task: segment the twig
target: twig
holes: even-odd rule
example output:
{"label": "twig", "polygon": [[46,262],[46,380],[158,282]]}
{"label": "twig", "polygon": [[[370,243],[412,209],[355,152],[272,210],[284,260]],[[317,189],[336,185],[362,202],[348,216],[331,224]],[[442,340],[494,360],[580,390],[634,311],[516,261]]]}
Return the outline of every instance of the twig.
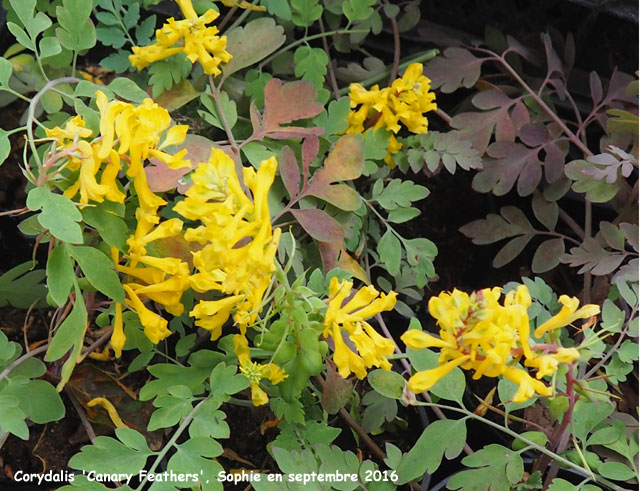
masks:
{"label": "twig", "polygon": [[581,240],[584,240],[585,235],[584,231],[572,217],[566,212],[561,208],[559,208],[559,216],[571,229]]}
{"label": "twig", "polygon": [[22,356],[17,359],[6,368],[0,373],[0,381],[7,377],[12,370],[25,361],[30,358],[47,350],[49,344],[45,344],[35,349],[30,351],[29,351]]}
{"label": "twig", "polygon": [[[327,56],[329,61],[328,64],[329,81],[335,98],[336,99],[340,98],[339,89],[336,77],[332,59],[331,58],[328,42],[326,37],[323,37],[322,40],[323,47]],[[319,25],[322,33],[326,33],[322,17],[319,20]]]}
{"label": "twig", "polygon": [[113,331],[113,327],[108,327],[104,334],[93,343],[81,354],[80,359],[83,359],[98,348],[108,340],[109,340]]}
{"label": "twig", "polygon": [[92,443],[94,443],[96,438],[96,434],[91,425],[84,410],[77,400],[75,396],[68,387],[66,387],[63,389],[71,401],[81,421],[87,435]]}
{"label": "twig", "polygon": [[219,24],[218,26],[218,30],[222,32],[224,28],[231,19],[235,13],[238,9],[238,8],[237,4],[229,10],[223,19]]}
{"label": "twig", "polygon": [[447,125],[451,126],[451,122],[453,118],[440,108],[437,108],[435,112]]}
{"label": "twig", "polygon": [[393,33],[394,49],[393,63],[390,76],[388,85],[390,86],[397,77],[399,68],[401,48],[401,44],[398,25],[395,17],[389,17],[391,24]]}

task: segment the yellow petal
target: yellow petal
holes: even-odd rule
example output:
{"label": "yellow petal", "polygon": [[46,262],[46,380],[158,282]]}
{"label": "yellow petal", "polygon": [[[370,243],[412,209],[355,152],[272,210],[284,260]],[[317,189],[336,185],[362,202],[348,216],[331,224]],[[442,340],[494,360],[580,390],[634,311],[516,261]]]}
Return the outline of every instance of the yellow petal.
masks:
{"label": "yellow petal", "polygon": [[449,373],[456,367],[462,364],[470,358],[468,355],[454,359],[436,368],[418,372],[411,377],[408,382],[408,387],[411,392],[416,393],[424,392],[429,390],[442,378]]}

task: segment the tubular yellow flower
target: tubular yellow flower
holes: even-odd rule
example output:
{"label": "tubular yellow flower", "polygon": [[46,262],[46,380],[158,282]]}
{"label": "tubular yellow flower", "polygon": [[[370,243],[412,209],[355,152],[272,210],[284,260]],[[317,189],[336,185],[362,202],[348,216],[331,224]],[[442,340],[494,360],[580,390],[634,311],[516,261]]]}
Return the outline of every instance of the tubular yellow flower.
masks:
{"label": "tubular yellow flower", "polygon": [[541,337],[546,333],[569,324],[578,319],[585,319],[591,317],[600,313],[600,308],[595,305],[586,305],[579,309],[579,300],[575,297],[569,297],[566,295],[559,296],[559,301],[563,306],[559,312],[536,329],[534,333],[534,337]]}
{"label": "tubular yellow flower", "polygon": [[[401,340],[411,349],[440,348],[439,367],[417,373],[410,378],[409,387],[414,392],[428,390],[440,379],[456,367],[474,371],[473,378],[503,376],[519,386],[513,402],[522,402],[537,394],[545,396],[551,395],[554,390],[538,380],[556,372],[559,363],[571,363],[580,357],[577,349],[548,344],[531,346],[530,341],[530,322],[527,310],[533,302],[526,286],[521,285],[516,289],[506,294],[502,306],[499,301],[501,294],[500,288],[489,288],[469,294],[455,289],[450,293],[444,292],[428,301],[429,312],[435,318],[440,329],[439,338],[418,330],[409,330],[402,335]],[[563,305],[561,312],[535,330],[535,335],[560,327],[577,318],[593,315],[599,311],[598,306],[588,305],[577,311],[578,301],[562,295],[559,300]],[[524,366],[537,368],[536,380],[529,375],[527,371],[516,366],[524,355]]]}
{"label": "tubular yellow flower", "polygon": [[176,0],[185,19],[177,21],[171,17],[156,33],[156,43],[143,47],[132,47],[133,54],[129,56],[130,63],[140,70],[152,63],[172,56],[182,51],[192,63],[199,62],[202,66],[206,74],[217,76],[221,73],[219,66],[230,61],[232,57],[225,49],[226,45],[226,36],[218,36],[218,29],[214,26],[206,26],[218,17],[219,13],[212,9],[207,10],[201,17],[197,15],[190,0]]}
{"label": "tubular yellow flower", "polygon": [[113,330],[110,341],[111,347],[113,348],[116,358],[120,358],[121,356],[122,349],[125,343],[126,339],[123,328],[122,305],[123,304],[117,303],[115,305],[115,313],[113,323]]}
{"label": "tubular yellow flower", "polygon": [[155,344],[169,336],[171,332],[167,327],[168,321],[161,316],[147,308],[129,285],[125,284],[123,288],[127,294],[127,298],[124,302],[137,313],[144,328],[145,335]]}
{"label": "tubular yellow flower", "polygon": [[101,397],[96,397],[91,400],[87,403],[87,407],[93,407],[98,405],[104,408],[107,412],[111,420],[116,428],[127,428],[127,426],[121,419],[116,409],[112,403],[105,398]]}
{"label": "tubular yellow flower", "polygon": [[[340,281],[334,276],[330,283],[329,290],[330,298],[324,321],[325,329],[323,333],[325,337],[332,337],[334,344],[334,352],[333,359],[337,366],[341,375],[345,378],[354,373],[359,380],[366,376],[366,369],[374,366],[388,370],[392,367],[386,357],[393,354],[395,345],[393,341],[382,336],[369,324],[365,320],[383,311],[390,310],[395,306],[396,298],[396,292],[391,292],[387,295],[381,294],[372,286],[362,288],[354,294],[352,298],[343,305],[344,301],[351,293],[353,283],[345,280]],[[348,347],[343,337],[343,329],[355,346],[358,355]]]}

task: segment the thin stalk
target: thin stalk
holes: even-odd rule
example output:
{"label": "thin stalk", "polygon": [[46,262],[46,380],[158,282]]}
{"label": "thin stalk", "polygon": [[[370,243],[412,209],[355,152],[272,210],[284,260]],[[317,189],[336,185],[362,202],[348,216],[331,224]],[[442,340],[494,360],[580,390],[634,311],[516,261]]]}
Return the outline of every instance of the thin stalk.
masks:
{"label": "thin stalk", "polygon": [[394,48],[393,63],[388,84],[390,86],[397,77],[399,68],[401,49],[401,44],[399,32],[398,24],[395,17],[390,17],[390,20],[393,34]]}
{"label": "thin stalk", "polygon": [[150,475],[154,474],[155,470],[162,461],[167,453],[173,446],[181,435],[184,432],[191,422],[196,414],[204,403],[209,400],[209,398],[205,398],[196,405],[189,414],[185,417],[180,425],[165,446],[158,454],[148,473],[145,478],[135,490],[139,491],[143,489]]}
{"label": "thin stalk", "polygon": [[[339,99],[339,88],[338,86],[332,59],[331,58],[328,42],[326,37],[323,37],[322,40],[323,48],[329,60],[328,65],[329,82],[332,88],[333,94],[335,99]],[[322,18],[319,18],[319,25],[322,33],[326,32]]]}
{"label": "thin stalk", "polygon": [[335,35],[341,34],[362,33],[369,32],[368,30],[358,29],[353,30],[336,30],[303,37],[300,39],[295,41],[280,49],[266,59],[259,63],[258,68],[259,71],[274,59],[281,54],[309,41]]}
{"label": "thin stalk", "polygon": [[35,109],[38,103],[45,93],[55,86],[66,83],[79,83],[81,80],[74,77],[64,77],[50,81],[37,93],[34,96],[31,100],[27,113],[27,117],[26,128],[30,147],[33,155],[39,167],[41,167],[42,163],[36,149],[34,136],[33,133],[33,124],[35,117]]}
{"label": "thin stalk", "polygon": [[[434,58],[439,52],[437,49],[432,49],[412,57],[405,61],[399,64],[398,70],[401,71],[407,68],[411,63],[420,63]],[[390,75],[392,69],[387,69],[377,75],[375,75],[358,83],[365,87],[372,85],[382,80]],[[348,94],[350,89],[348,86],[340,90],[340,96]]]}
{"label": "thin stalk", "polygon": [[0,382],[9,375],[12,370],[28,359],[47,350],[49,345],[45,344],[41,346],[26,353],[22,356],[17,359],[7,367],[0,373]]}

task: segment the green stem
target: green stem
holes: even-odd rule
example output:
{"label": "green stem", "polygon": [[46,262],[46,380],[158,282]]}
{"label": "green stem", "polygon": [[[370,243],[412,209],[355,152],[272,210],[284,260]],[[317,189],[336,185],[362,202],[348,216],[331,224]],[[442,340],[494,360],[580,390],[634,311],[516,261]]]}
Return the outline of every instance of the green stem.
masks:
{"label": "green stem", "polygon": [[[420,402],[416,401],[413,405],[429,407],[436,407],[440,409],[447,410],[463,414],[467,417],[482,422],[519,440],[537,451],[550,457],[554,460],[577,471],[583,476],[591,478],[587,470],[578,465],[522,436],[516,432],[492,421],[477,415],[465,409],[445,405],[436,403]],[[596,481],[606,485],[617,491],[625,491],[623,488],[599,476],[593,476]]]}
{"label": "green stem", "polygon": [[148,473],[145,478],[135,490],[138,491],[143,489],[150,475],[152,475],[167,453],[173,446],[184,431],[185,431],[192,421],[196,413],[198,412],[202,405],[210,399],[209,396],[198,403],[184,419],[171,438],[157,456]]}
{"label": "green stem", "polygon": [[[74,77],[64,77],[50,81],[37,93],[34,96],[31,100],[27,113],[27,118],[26,127],[30,148],[39,168],[42,166],[42,162],[37,152],[33,131],[33,124],[35,117],[35,109],[42,96],[52,88],[58,85],[66,83],[79,83],[81,80]],[[28,164],[26,161],[25,164],[28,168]]]}
{"label": "green stem", "polygon": [[335,30],[304,37],[291,43],[288,45],[280,49],[266,59],[259,63],[258,70],[262,70],[262,68],[278,56],[283,53],[309,41],[322,38],[327,36],[331,36],[341,34],[364,33],[369,32],[368,30],[358,29],[353,30]]}
{"label": "green stem", "polygon": [[[432,49],[410,58],[398,65],[398,71],[401,71],[405,69],[413,63],[421,63],[429,60],[435,57],[440,52],[436,49]],[[382,80],[391,74],[391,69],[387,69],[379,74],[359,82],[362,86],[366,87],[374,84]],[[347,95],[350,89],[349,87],[345,87],[340,90],[340,95]]]}

